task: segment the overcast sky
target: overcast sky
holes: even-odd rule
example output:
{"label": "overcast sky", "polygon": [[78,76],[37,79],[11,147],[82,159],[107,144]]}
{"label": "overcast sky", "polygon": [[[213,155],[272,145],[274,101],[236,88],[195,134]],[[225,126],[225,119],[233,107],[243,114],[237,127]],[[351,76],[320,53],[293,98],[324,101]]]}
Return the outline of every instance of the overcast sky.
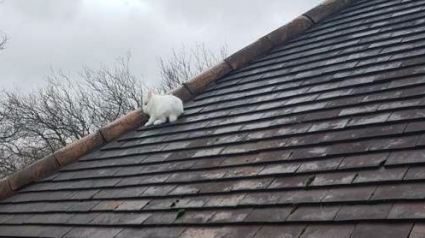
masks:
{"label": "overcast sky", "polygon": [[0,52],[0,87],[28,89],[40,84],[51,71],[62,69],[71,74],[79,71],[84,64],[92,68],[99,67],[100,63],[112,64],[115,58],[132,52],[132,71],[137,75],[152,81],[158,79],[158,57],[165,57],[170,54],[171,49],[180,47],[184,44],[189,47],[197,43],[204,43],[206,47],[216,51],[226,43],[230,53],[238,50],[318,4],[322,0],[207,0],[8,0],[2,0],[0,6],[0,31],[5,33],[9,38],[7,48]]}

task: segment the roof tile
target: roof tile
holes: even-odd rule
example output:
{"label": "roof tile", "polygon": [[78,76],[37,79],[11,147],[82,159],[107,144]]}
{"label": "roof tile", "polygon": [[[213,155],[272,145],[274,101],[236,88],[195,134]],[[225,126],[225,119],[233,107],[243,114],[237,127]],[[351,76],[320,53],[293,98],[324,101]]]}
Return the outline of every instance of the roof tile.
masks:
{"label": "roof tile", "polygon": [[269,188],[280,188],[299,187],[305,187],[308,180],[315,177],[312,176],[304,175],[300,176],[286,177],[281,178],[277,178],[270,184]]}
{"label": "roof tile", "polygon": [[280,208],[254,208],[253,210],[248,216],[245,220],[247,222],[259,222],[267,220],[267,221],[274,222],[281,222],[285,221],[288,216],[290,215],[293,208],[289,207],[284,207]]}
{"label": "roof tile", "polygon": [[246,194],[243,198],[238,204],[239,205],[259,205],[270,204],[274,204],[278,203],[282,196],[284,196],[284,193],[280,192],[260,192],[256,193],[252,193]]}
{"label": "roof tile", "polygon": [[101,238],[114,238],[117,234],[121,232],[122,228],[118,228],[92,227],[76,227],[72,229],[63,237],[66,238],[79,237],[84,238],[82,237]]}
{"label": "roof tile", "polygon": [[326,190],[322,189],[323,190],[316,189],[314,190],[303,190],[289,191],[282,195],[282,197],[279,201],[279,203],[292,203],[290,204],[299,203],[320,202],[325,195],[326,194]]}
{"label": "roof tile", "polygon": [[358,224],[352,234],[352,238],[368,237],[385,238],[406,238],[408,237],[412,227],[412,224]]}
{"label": "roof tile", "polygon": [[302,238],[314,237],[319,238],[349,238],[355,226],[351,225],[312,225],[307,227],[307,228],[301,237]]}
{"label": "roof tile", "polygon": [[418,203],[408,203],[394,204],[394,205],[390,212],[388,216],[388,218],[399,219],[416,219],[425,217],[425,205],[422,201]]}
{"label": "roof tile", "polygon": [[252,212],[252,209],[239,209],[237,210],[217,211],[214,215],[209,221],[209,222],[214,223],[228,223],[243,222],[248,215]]}
{"label": "roof tile", "polygon": [[423,224],[418,223],[416,224],[415,224],[410,234],[409,238],[419,238],[424,236],[425,234],[425,225]]}
{"label": "roof tile", "polygon": [[372,199],[374,200],[389,199],[396,199],[400,198],[407,199],[416,199],[425,197],[425,188],[423,183],[418,183],[416,184],[404,184],[386,185],[382,185],[378,186],[378,187],[373,195]]}
{"label": "roof tile", "polygon": [[230,206],[235,206],[239,204],[243,199],[245,195],[243,194],[236,194],[234,195],[225,196],[219,197],[212,197],[205,206],[207,207],[211,207]]}
{"label": "roof tile", "polygon": [[180,210],[176,213],[176,217],[174,223],[178,224],[179,223],[199,224],[207,223],[208,219],[209,221],[215,213],[215,211],[189,211],[181,212],[181,217],[179,217],[179,211],[183,211],[185,210]]}
{"label": "roof tile", "polygon": [[373,186],[364,186],[366,187],[361,187],[349,188],[351,187],[343,188],[338,188],[330,189],[323,198],[322,201],[325,202],[346,201],[365,201],[369,200],[374,193],[377,187]]}
{"label": "roof tile", "polygon": [[148,228],[140,229],[136,228],[124,229],[115,237],[118,238],[132,238],[136,237],[141,238],[176,238],[187,228],[179,227],[158,227],[152,228],[146,227]]}
{"label": "roof tile", "polygon": [[370,154],[354,156],[349,156],[345,157],[343,161],[341,163],[338,168],[341,169],[363,168],[371,168],[378,167],[388,159],[389,153],[379,153],[375,154]]}
{"label": "roof tile", "polygon": [[272,237],[277,238],[295,238],[300,236],[304,229],[304,226],[300,225],[287,225],[283,226],[263,226],[257,233],[254,238],[268,238]]}
{"label": "roof tile", "polygon": [[396,151],[391,153],[386,163],[386,165],[398,165],[420,163],[424,163],[425,161],[425,151],[420,149],[421,150],[418,150]]}
{"label": "roof tile", "polygon": [[407,168],[393,168],[385,169],[387,168],[382,168],[378,170],[373,170],[360,172],[354,181],[354,183],[363,183],[367,182],[384,181],[395,181],[402,180],[407,171]]}
{"label": "roof tile", "polygon": [[152,225],[167,224],[171,224],[176,220],[178,211],[174,212],[160,212],[151,214],[143,223],[143,224]]}
{"label": "roof tile", "polygon": [[120,201],[100,201],[96,206],[91,209],[93,211],[103,211],[108,210],[112,211],[114,210],[122,204],[122,202]]}
{"label": "roof tile", "polygon": [[379,219],[385,219],[390,211],[391,207],[392,209],[392,204],[371,204],[369,205],[347,205],[341,208],[338,213],[335,219],[338,220],[345,221],[343,220],[348,220]]}
{"label": "roof tile", "polygon": [[288,221],[320,221],[333,220],[340,209],[342,207],[338,206],[325,206],[315,207],[311,206],[313,207],[299,207],[289,216]]}
{"label": "roof tile", "polygon": [[184,231],[179,238],[196,238],[200,237],[205,238],[235,238],[242,237],[251,238],[255,235],[259,228],[260,227],[252,226],[243,226],[239,227],[229,227],[199,228],[193,227],[195,228],[189,228]]}

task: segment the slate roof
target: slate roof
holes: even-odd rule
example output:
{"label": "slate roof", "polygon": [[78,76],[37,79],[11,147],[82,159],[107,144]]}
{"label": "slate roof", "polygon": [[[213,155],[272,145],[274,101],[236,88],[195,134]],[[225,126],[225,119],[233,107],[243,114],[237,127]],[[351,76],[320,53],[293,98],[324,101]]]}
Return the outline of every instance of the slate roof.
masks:
{"label": "slate roof", "polygon": [[13,196],[0,202],[0,237],[84,237],[125,238],[133,237],[166,238],[208,238],[337,237],[412,238],[425,237],[425,85],[425,0],[366,0],[357,2],[340,13],[315,26],[302,36],[258,59],[247,67],[231,73],[213,84],[194,100],[185,104],[185,114],[177,123],[148,128],[142,127],[65,167],[58,173],[19,191]]}

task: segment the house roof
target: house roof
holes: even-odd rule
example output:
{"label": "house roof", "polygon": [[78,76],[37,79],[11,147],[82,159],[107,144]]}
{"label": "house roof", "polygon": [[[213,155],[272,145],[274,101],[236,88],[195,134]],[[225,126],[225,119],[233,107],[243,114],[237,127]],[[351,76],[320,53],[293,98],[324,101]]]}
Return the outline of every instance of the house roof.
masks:
{"label": "house roof", "polygon": [[[193,93],[203,92],[185,104],[185,115],[175,123],[133,130],[70,164],[65,159],[59,172],[29,185],[13,183],[13,179],[7,181],[16,193],[0,202],[0,237],[133,237],[188,238],[351,237],[425,237],[425,231],[425,96],[425,0],[360,0],[354,2],[336,15],[323,19],[321,14],[305,15],[314,25],[307,32],[281,46],[265,47],[269,52],[262,56],[256,50],[264,39],[248,50],[257,59],[248,61],[245,54],[225,61],[229,70],[217,70],[222,77],[207,86],[192,81],[181,88]],[[114,129],[127,125],[121,121]]]}

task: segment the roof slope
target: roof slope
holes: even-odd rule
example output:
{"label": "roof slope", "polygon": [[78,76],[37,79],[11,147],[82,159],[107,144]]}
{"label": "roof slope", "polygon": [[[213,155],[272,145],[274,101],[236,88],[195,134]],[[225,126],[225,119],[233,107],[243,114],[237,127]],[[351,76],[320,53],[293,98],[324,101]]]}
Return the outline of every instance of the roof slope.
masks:
{"label": "roof slope", "polygon": [[213,84],[200,95],[186,105],[185,115],[177,123],[147,128],[142,127],[65,167],[58,173],[23,189],[0,203],[0,236],[43,237],[145,237],[194,238],[339,237],[425,237],[425,134],[425,0],[366,0],[359,1],[336,16],[322,22],[294,41],[273,50],[247,67],[233,72]]}

